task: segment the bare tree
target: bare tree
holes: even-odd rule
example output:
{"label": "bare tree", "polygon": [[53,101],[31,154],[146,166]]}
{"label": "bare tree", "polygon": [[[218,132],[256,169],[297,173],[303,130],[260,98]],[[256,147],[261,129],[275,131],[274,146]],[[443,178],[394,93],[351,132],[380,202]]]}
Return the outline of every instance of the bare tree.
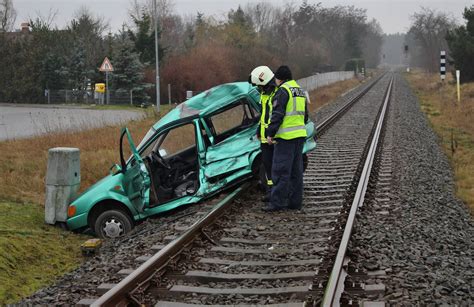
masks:
{"label": "bare tree", "polygon": [[362,49],[367,68],[368,67],[373,68],[377,67],[380,62],[382,46],[383,44],[383,31],[379,23],[374,19],[366,25],[368,28],[364,40]]}
{"label": "bare tree", "polygon": [[[132,19],[141,19],[143,12],[149,16],[154,16],[154,0],[130,0],[131,7],[128,11]],[[160,27],[163,27],[163,21],[174,13],[174,4],[172,0],[157,0],[157,11],[158,19],[160,23]]]}
{"label": "bare tree", "polygon": [[0,0],[0,32],[4,32],[13,30],[15,21],[16,21],[16,10],[14,9],[12,0]]}
{"label": "bare tree", "polygon": [[245,6],[244,11],[247,16],[249,16],[252,22],[255,32],[260,33],[264,30],[268,30],[271,26],[272,16],[275,10],[272,4],[268,2],[260,2],[256,3],[249,3]]}
{"label": "bare tree", "polygon": [[412,54],[412,59],[418,62],[413,64],[423,66],[423,67],[433,72],[438,70],[439,64],[439,54],[440,50],[447,50],[448,46],[446,40],[446,36],[449,30],[453,29],[456,25],[455,20],[450,15],[427,8],[422,8],[420,12],[415,13],[412,17],[413,22],[409,31],[408,35],[412,40],[415,45],[411,49],[416,54]]}

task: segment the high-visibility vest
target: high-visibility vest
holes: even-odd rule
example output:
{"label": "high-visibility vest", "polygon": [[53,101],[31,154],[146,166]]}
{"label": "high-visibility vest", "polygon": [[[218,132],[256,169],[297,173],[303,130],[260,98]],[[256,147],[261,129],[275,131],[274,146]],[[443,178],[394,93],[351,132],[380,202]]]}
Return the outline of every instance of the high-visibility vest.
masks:
{"label": "high-visibility vest", "polygon": [[[273,109],[272,102],[273,98],[277,90],[276,86],[275,89],[269,94],[261,94],[260,98],[261,108],[262,109],[260,119],[260,129],[261,143],[267,143],[267,140],[265,134],[265,129],[269,127],[268,126],[270,123],[272,112],[272,107]],[[267,114],[267,105],[268,107],[268,117]],[[265,117],[267,117],[267,120],[265,120]]]}
{"label": "high-visibility vest", "polygon": [[284,119],[277,132],[274,138],[279,138],[287,140],[308,136],[307,135],[305,124],[306,93],[294,80],[290,80],[279,86],[284,89],[288,92],[289,98],[286,108],[285,113]]}

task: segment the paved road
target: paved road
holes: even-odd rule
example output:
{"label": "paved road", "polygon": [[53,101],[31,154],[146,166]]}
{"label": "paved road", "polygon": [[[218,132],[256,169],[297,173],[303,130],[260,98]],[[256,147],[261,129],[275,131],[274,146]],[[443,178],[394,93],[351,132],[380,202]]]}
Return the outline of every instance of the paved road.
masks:
{"label": "paved road", "polygon": [[140,112],[121,110],[95,110],[78,107],[50,106],[45,107],[31,106],[22,106],[0,105],[0,141],[14,139],[32,137],[53,132],[62,131],[74,131],[99,127],[114,124],[122,124],[130,120],[142,118],[144,114]]}

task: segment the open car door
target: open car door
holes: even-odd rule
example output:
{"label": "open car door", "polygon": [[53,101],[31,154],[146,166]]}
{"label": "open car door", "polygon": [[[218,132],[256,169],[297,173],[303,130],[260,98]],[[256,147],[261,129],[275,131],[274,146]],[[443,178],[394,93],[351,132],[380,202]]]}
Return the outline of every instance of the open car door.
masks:
{"label": "open car door", "polygon": [[[124,179],[123,180],[123,185],[126,193],[132,204],[137,210],[139,212],[143,212],[145,208],[149,206],[150,192],[150,175],[143,160],[139,154],[134,144],[129,131],[127,128],[123,128],[121,133],[120,144],[120,155]],[[131,152],[131,156],[127,164],[124,158],[123,145],[125,136],[126,134]]]}

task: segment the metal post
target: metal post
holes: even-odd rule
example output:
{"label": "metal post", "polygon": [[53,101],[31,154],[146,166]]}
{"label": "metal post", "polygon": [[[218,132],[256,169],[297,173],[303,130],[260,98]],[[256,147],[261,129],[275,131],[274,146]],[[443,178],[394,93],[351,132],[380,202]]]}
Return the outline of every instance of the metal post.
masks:
{"label": "metal post", "polygon": [[155,34],[155,51],[156,71],[156,103],[157,111],[160,112],[160,88],[159,67],[159,59],[158,52],[159,54],[158,33],[158,22],[157,5],[156,0],[153,1],[154,6],[154,10]]}
{"label": "metal post", "polygon": [[130,105],[133,106],[133,89],[131,89],[130,92]]}
{"label": "metal post", "polygon": [[170,106],[171,104],[171,84],[168,84],[168,100]]}
{"label": "metal post", "polygon": [[460,87],[460,70],[456,70],[456,74],[457,86],[457,100],[459,104],[461,100]]}
{"label": "metal post", "polygon": [[106,71],[106,103],[108,106],[110,97],[109,95],[109,91],[108,78],[108,71]]}

